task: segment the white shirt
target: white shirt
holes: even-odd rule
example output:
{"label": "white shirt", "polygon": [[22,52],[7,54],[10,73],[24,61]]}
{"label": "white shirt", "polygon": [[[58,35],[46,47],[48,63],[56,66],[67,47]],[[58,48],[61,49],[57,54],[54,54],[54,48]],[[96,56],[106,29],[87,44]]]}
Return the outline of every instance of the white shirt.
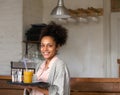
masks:
{"label": "white shirt", "polygon": [[[56,56],[54,57],[53,58],[50,62],[47,69],[45,69],[45,67],[46,61],[44,61],[42,65],[41,65],[39,69],[36,73],[37,79],[37,81],[47,82],[48,78],[52,65],[52,63],[54,63],[57,58]],[[33,90],[32,93],[32,95],[45,95],[39,91],[35,90]]]}

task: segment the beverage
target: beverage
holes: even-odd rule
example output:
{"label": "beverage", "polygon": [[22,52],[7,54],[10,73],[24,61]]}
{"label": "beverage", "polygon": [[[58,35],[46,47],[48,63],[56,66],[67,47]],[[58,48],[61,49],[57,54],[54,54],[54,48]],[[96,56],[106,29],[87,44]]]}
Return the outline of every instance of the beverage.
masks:
{"label": "beverage", "polygon": [[23,82],[26,83],[32,83],[33,71],[34,70],[24,70],[23,75]]}

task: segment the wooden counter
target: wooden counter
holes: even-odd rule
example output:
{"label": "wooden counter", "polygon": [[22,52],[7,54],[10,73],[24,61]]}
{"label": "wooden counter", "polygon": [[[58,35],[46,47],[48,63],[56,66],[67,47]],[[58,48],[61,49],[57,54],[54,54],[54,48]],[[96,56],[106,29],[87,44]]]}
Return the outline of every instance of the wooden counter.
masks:
{"label": "wooden counter", "polygon": [[70,82],[71,88],[71,95],[120,95],[120,79],[118,78],[71,78]]}
{"label": "wooden counter", "polygon": [[[71,77],[71,82],[75,81],[84,82],[114,82],[112,83],[116,82],[114,83],[120,82],[120,78],[83,78],[73,77],[72,79]],[[0,75],[0,80],[11,80],[11,76],[9,75]]]}
{"label": "wooden counter", "polygon": [[73,77],[75,78],[71,78],[71,82],[88,82],[95,83],[93,82],[105,83],[103,82],[107,83],[111,83],[110,82],[116,83],[120,82],[120,78],[81,78]]}
{"label": "wooden counter", "polygon": [[6,80],[10,80],[11,78],[10,74],[9,76],[5,75],[0,75],[0,81],[2,79]]}
{"label": "wooden counter", "polygon": [[[120,95],[120,78],[79,78],[75,77],[77,78],[73,77],[75,78],[71,78],[70,82],[71,90],[71,94],[69,95]],[[7,84],[7,81],[11,79],[11,76],[0,76],[0,95],[23,95],[23,89],[18,86],[14,86],[14,85]]]}
{"label": "wooden counter", "polygon": [[9,80],[11,80],[11,76],[8,76],[0,75],[0,95],[23,95],[23,88],[19,87],[20,86],[11,85],[6,82]]}

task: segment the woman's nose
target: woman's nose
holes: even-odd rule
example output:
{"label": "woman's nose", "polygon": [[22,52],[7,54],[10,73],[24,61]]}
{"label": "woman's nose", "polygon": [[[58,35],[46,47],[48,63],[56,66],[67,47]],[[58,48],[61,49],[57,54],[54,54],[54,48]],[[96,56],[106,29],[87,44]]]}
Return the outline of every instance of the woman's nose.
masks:
{"label": "woman's nose", "polygon": [[45,45],[44,50],[48,50],[48,47],[46,46]]}

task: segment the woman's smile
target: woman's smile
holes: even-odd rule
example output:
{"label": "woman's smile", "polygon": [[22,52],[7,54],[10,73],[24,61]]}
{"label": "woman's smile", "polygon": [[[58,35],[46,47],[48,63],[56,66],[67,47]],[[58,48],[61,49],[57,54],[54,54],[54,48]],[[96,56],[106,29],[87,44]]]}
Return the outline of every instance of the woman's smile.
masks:
{"label": "woman's smile", "polygon": [[41,45],[40,49],[42,54],[44,58],[49,60],[55,56],[56,54],[57,49],[56,44],[53,38],[49,36],[44,36],[46,37],[43,37],[41,41]]}

